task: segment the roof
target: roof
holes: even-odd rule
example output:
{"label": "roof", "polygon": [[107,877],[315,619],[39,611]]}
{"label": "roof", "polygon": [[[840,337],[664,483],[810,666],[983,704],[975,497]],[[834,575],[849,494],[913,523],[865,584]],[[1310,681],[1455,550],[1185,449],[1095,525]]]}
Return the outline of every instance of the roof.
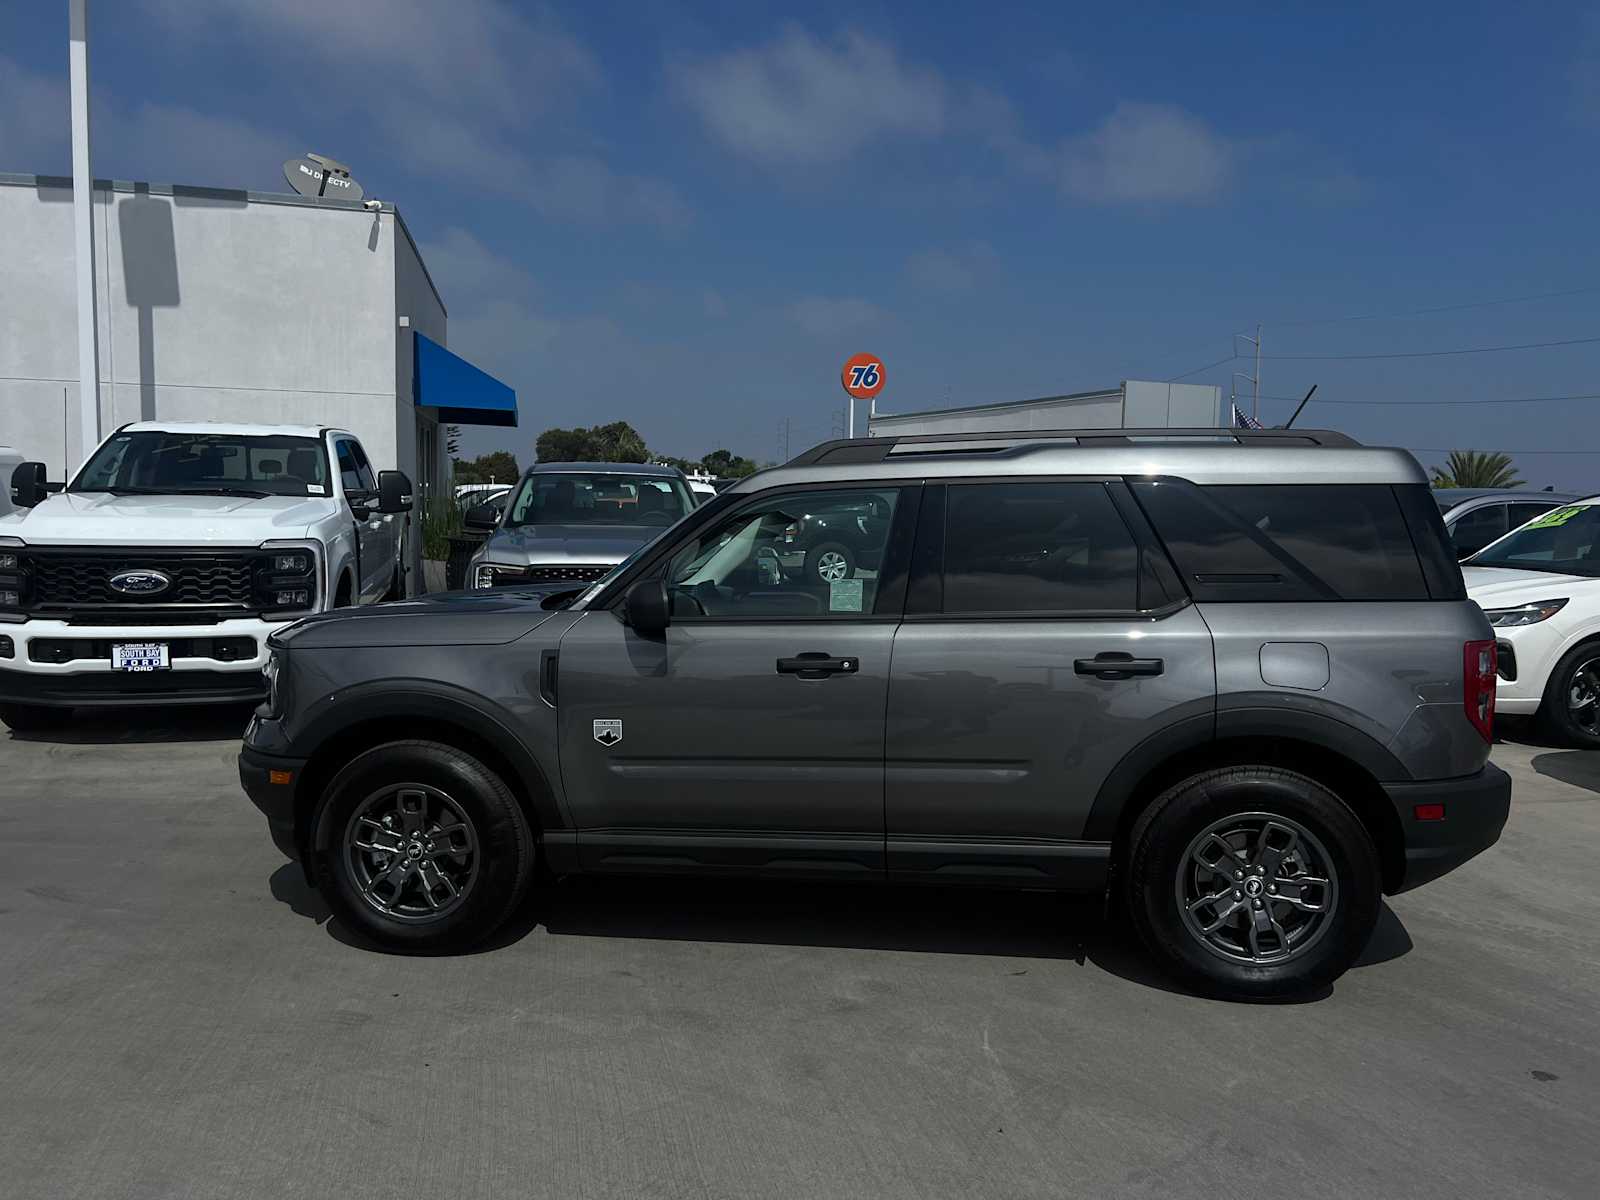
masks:
{"label": "roof", "polygon": [[1016,401],[938,409],[891,413],[881,412],[873,414],[869,420],[876,422],[918,418],[954,416],[977,413],[991,414],[1048,403],[1077,401],[1122,396],[1122,389],[1118,387],[1078,393],[1048,396]]}
{"label": "roof", "polygon": [[1417,460],[1404,449],[1364,447],[1338,432],[1313,430],[1145,429],[1113,430],[1098,429],[854,439],[823,443],[783,466],[759,473],[731,489],[741,492],[767,487],[817,482],[819,476],[837,481],[1070,475],[1137,476],[1175,475],[1201,484],[1334,483],[1426,484],[1427,478]]}
{"label": "roof", "polygon": [[326,432],[343,432],[326,426],[246,423],[223,421],[147,421],[130,423],[120,427],[116,432],[157,432],[252,436],[291,436],[319,438]]}
{"label": "roof", "polygon": [[1444,506],[1450,506],[1482,497],[1490,497],[1510,499],[1545,500],[1558,501],[1582,498],[1586,493],[1572,493],[1516,488],[1437,488],[1432,490],[1436,499]]}
{"label": "roof", "polygon": [[527,474],[570,473],[624,474],[637,476],[683,479],[682,473],[676,468],[659,464],[608,462],[540,462],[529,468]]}

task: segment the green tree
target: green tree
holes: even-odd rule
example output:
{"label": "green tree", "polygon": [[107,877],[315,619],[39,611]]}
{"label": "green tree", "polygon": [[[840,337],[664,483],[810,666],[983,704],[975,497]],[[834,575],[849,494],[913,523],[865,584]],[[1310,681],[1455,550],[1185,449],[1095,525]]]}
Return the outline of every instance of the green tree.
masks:
{"label": "green tree", "polygon": [[453,481],[457,484],[484,483],[513,483],[521,476],[521,470],[515,456],[509,451],[500,450],[485,454],[471,460],[452,459]]}
{"label": "green tree", "polygon": [[751,459],[735,455],[725,449],[718,449],[706,454],[700,462],[704,469],[719,478],[742,478],[755,472],[758,468],[756,463]]}
{"label": "green tree", "polygon": [[1451,451],[1445,467],[1433,467],[1432,486],[1436,488],[1509,488],[1521,486],[1524,482],[1518,474],[1510,455],[1502,452],[1467,451]]}
{"label": "green tree", "polygon": [[541,433],[535,442],[538,462],[649,462],[650,455],[642,436],[625,421],[617,421],[603,426],[567,429],[553,428]]}

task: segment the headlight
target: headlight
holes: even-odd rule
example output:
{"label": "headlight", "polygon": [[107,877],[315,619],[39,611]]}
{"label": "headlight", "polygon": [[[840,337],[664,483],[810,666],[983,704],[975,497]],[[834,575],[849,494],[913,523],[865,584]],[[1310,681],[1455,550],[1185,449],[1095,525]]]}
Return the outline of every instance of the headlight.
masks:
{"label": "headlight", "polygon": [[477,565],[473,571],[472,588],[480,591],[520,581],[526,578],[526,566],[490,563],[485,562]]}
{"label": "headlight", "polygon": [[267,661],[263,668],[263,676],[267,686],[266,711],[269,716],[277,716],[280,711],[280,684],[282,669],[279,652],[275,651],[269,654]]}
{"label": "headlight", "polygon": [[1559,612],[1568,602],[1567,597],[1533,602],[1522,606],[1503,609],[1487,610],[1485,614],[1493,627],[1500,628],[1525,626],[1542,622]]}

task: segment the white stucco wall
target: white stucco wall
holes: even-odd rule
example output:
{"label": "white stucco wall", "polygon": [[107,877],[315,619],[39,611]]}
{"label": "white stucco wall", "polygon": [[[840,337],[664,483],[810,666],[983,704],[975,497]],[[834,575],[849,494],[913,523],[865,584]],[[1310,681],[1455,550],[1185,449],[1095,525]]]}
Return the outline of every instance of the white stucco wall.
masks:
{"label": "white stucco wall", "polygon": [[[395,213],[271,201],[236,192],[119,184],[96,189],[95,222],[99,240],[101,435],[125,422],[146,419],[215,419],[338,425],[357,433],[377,468],[397,466],[415,475],[415,410],[411,401],[409,332],[397,327],[402,312],[443,343],[444,311]],[[58,181],[0,182],[0,439],[47,463],[52,481],[77,468],[86,450],[78,444],[70,186]]]}

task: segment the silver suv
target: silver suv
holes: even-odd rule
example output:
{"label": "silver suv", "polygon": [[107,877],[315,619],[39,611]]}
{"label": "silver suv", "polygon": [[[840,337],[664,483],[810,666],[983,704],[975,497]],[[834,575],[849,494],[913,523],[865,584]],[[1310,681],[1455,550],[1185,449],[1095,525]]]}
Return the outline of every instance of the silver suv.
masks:
{"label": "silver suv", "polygon": [[[272,692],[247,729],[240,776],[281,849],[300,860],[341,921],[390,946],[462,946],[491,932],[527,893],[539,859],[552,873],[686,873],[1017,887],[1108,894],[1167,968],[1194,986],[1230,995],[1271,996],[1328,984],[1362,952],[1384,895],[1429,882],[1494,843],[1508,815],[1509,777],[1488,762],[1495,689],[1494,635],[1464,585],[1421,470],[1405,451],[1361,447],[1336,433],[1204,430],[881,439],[831,442],[729,489],[585,591],[526,585],[308,619],[273,637]],[[876,545],[825,577],[791,552],[796,528],[817,512],[875,514]]]}

